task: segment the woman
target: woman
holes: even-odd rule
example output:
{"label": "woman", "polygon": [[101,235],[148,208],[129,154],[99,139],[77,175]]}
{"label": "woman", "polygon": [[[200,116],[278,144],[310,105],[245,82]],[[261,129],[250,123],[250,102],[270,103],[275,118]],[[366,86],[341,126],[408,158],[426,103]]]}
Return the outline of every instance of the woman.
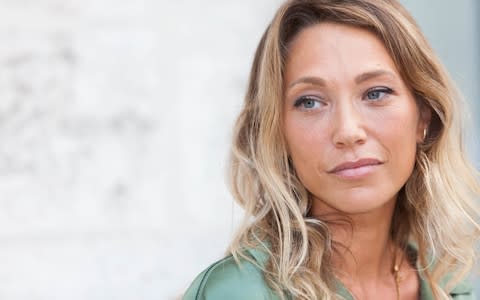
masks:
{"label": "woman", "polygon": [[196,278],[183,299],[474,299],[472,288],[462,280],[474,264],[474,247],[479,235],[478,212],[473,200],[479,193],[476,172],[465,158],[462,142],[459,98],[448,76],[412,18],[396,0],[292,0],[285,3],[278,11],[259,44],[253,64],[245,104],[237,122],[230,167],[233,196],[246,210],[245,220],[229,250],[229,256],[211,266]]}

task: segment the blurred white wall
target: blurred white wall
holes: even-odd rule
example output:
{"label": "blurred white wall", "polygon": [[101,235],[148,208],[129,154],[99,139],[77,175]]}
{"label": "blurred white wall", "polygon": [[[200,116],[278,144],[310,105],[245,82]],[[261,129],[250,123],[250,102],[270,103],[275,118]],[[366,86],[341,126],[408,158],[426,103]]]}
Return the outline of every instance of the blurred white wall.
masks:
{"label": "blurred white wall", "polygon": [[224,168],[232,123],[240,105],[254,48],[279,1],[260,1],[56,0],[0,0],[0,13],[0,150],[0,299],[169,299],[181,293],[197,272],[222,254],[233,229],[233,205],[224,184]]}
{"label": "blurred white wall", "polygon": [[[85,299],[172,299],[183,291],[198,273],[223,254],[241,213],[234,205],[225,185],[224,174],[232,124],[241,104],[255,46],[281,0],[207,0],[203,1],[125,0],[0,0],[0,193],[0,299],[24,300]],[[471,44],[478,36],[472,25],[463,21],[475,2],[465,0],[466,6],[449,6],[446,11],[453,22],[438,18],[428,7],[409,1],[420,17],[429,17],[436,22],[431,29],[448,24],[457,24],[461,33],[442,31],[439,39],[447,44],[457,43],[450,62],[456,68],[461,58],[464,63],[454,74],[464,79],[462,89],[477,87],[471,94],[478,97],[478,74],[472,71],[479,44]]]}

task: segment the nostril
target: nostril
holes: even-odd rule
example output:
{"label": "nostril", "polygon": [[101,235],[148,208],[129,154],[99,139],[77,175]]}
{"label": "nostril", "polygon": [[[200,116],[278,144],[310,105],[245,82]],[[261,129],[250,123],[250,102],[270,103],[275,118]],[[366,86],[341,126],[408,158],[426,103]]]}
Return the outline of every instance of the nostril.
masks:
{"label": "nostril", "polygon": [[351,128],[347,130],[344,129],[335,131],[333,135],[333,143],[338,146],[346,146],[361,145],[365,144],[367,136],[364,129],[360,127],[355,127],[357,128]]}

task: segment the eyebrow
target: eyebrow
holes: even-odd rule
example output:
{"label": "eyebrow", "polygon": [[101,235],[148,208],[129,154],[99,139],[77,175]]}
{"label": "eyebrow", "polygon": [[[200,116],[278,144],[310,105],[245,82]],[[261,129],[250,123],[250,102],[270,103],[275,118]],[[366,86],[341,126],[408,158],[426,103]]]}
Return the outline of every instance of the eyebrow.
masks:
{"label": "eyebrow", "polygon": [[[392,72],[382,69],[370,71],[357,75],[353,81],[358,84],[376,77],[386,76],[392,78],[392,79],[396,77]],[[302,83],[320,86],[326,86],[326,82],[323,78],[312,76],[305,76],[307,77],[302,77],[292,82],[288,87],[289,89],[298,84]]]}

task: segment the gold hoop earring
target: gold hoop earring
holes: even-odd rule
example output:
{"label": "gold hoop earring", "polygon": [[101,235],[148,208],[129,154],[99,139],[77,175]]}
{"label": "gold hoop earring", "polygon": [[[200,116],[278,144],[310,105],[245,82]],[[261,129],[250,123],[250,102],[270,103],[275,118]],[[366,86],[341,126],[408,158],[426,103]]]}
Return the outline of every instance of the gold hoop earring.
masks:
{"label": "gold hoop earring", "polygon": [[427,136],[427,132],[428,134],[427,129],[428,128],[424,128],[423,133],[423,140],[424,142]]}

